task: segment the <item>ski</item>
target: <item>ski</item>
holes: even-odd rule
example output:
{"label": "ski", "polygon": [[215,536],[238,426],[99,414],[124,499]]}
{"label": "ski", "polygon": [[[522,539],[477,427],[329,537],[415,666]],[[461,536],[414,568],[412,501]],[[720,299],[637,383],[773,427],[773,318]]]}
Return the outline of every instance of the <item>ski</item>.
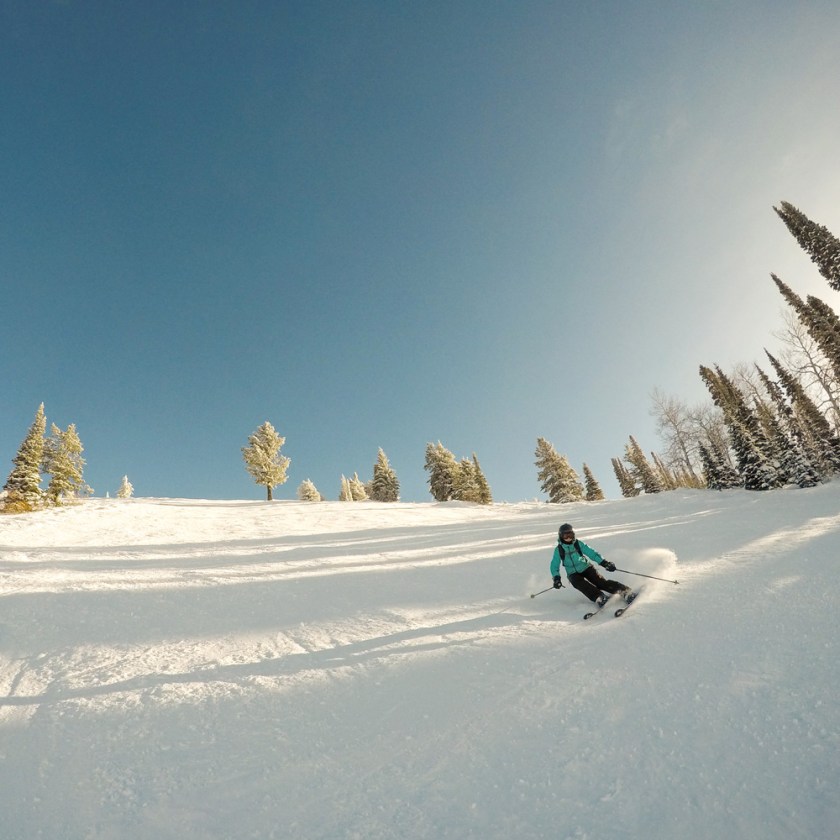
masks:
{"label": "ski", "polygon": [[598,607],[594,610],[587,613],[583,616],[584,620],[588,620],[595,616],[603,610],[607,605],[610,601],[613,596],[611,594],[607,599],[602,606]]}
{"label": "ski", "polygon": [[626,602],[624,606],[614,611],[614,617],[617,618],[624,614],[629,607],[634,603],[638,596],[641,590],[636,590],[638,591],[633,592],[630,600]]}
{"label": "ski", "polygon": [[[627,602],[621,607],[615,610],[614,617],[618,618],[629,608],[636,599],[641,591],[642,587],[632,593],[631,601]],[[588,620],[599,614],[603,609],[609,605],[614,597],[617,597],[618,593],[610,595],[604,605],[593,610],[587,613],[583,616],[584,620]]]}

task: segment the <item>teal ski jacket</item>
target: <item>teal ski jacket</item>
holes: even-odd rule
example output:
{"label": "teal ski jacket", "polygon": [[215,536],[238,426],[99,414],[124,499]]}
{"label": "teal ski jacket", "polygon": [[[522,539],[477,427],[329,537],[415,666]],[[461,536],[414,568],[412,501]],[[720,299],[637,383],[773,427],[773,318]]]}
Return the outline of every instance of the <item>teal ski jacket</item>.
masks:
{"label": "teal ski jacket", "polygon": [[[558,575],[561,562],[561,548],[562,550],[562,563],[568,575],[585,571],[591,560],[599,565],[603,565],[604,559],[601,555],[581,540],[577,540],[570,544],[560,544],[555,548],[550,568],[552,577]],[[579,545],[580,551],[575,547]]]}

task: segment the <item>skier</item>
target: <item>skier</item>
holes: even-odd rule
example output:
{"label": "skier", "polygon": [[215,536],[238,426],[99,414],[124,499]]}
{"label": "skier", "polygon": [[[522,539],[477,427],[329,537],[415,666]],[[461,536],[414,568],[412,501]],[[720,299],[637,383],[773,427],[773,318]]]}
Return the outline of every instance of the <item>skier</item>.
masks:
{"label": "skier", "polygon": [[612,573],[617,569],[614,564],[606,560],[587,544],[575,538],[573,526],[565,522],[559,529],[559,542],[554,552],[550,567],[555,590],[562,586],[560,571],[561,562],[566,570],[569,581],[573,587],[580,591],[600,608],[606,603],[610,595],[620,593],[626,602],[630,603],[635,595],[629,587],[617,581],[603,578],[589,561],[596,563]]}

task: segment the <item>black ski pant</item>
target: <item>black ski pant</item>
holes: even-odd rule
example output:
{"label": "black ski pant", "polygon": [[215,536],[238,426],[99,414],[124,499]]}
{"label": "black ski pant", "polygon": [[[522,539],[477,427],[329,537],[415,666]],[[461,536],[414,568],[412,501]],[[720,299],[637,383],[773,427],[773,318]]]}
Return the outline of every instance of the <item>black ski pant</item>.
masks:
{"label": "black ski pant", "polygon": [[612,594],[625,591],[630,588],[619,582],[603,578],[593,566],[589,566],[584,572],[568,574],[568,579],[572,586],[582,592],[589,600],[594,602],[602,591]]}

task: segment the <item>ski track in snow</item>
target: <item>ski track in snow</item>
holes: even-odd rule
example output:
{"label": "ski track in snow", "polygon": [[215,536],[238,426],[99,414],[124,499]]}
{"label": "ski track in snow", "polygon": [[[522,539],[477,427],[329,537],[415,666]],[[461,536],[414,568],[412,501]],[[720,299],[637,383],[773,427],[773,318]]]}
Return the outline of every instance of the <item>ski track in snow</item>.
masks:
{"label": "ski track in snow", "polygon": [[[281,838],[602,837],[688,837],[811,837],[837,821],[838,715],[826,689],[837,669],[835,588],[813,587],[840,546],[839,486],[764,494],[688,492],[589,505],[323,504],[94,499],[76,507],[0,519],[0,774],[11,838],[277,837]],[[551,584],[548,569],[560,519],[576,522],[579,535],[620,567],[679,581],[679,585],[614,574],[645,591],[626,616],[581,620],[589,603],[571,588],[529,596]]]}

